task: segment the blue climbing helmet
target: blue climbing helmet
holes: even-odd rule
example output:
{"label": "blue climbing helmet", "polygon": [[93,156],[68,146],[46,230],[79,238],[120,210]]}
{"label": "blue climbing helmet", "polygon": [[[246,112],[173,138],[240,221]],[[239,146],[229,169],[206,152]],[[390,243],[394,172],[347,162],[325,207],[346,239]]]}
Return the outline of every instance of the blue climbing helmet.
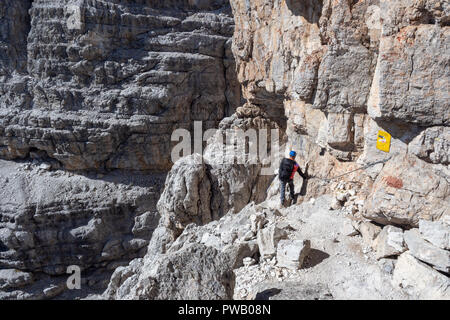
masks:
{"label": "blue climbing helmet", "polygon": [[289,156],[292,157],[296,157],[296,152],[294,151],[290,151]]}

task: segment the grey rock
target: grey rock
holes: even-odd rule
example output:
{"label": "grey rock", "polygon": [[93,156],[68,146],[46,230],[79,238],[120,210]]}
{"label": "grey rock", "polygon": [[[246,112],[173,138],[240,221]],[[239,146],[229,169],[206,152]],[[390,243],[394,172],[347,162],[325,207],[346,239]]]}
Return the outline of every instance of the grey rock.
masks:
{"label": "grey rock", "polygon": [[374,247],[376,250],[376,258],[379,259],[392,256],[398,255],[406,250],[404,240],[403,230],[393,226],[389,225],[384,227],[377,237],[374,242]]}
{"label": "grey rock", "polygon": [[310,240],[299,240],[280,240],[277,246],[277,262],[278,266],[287,268],[295,270],[300,269],[306,256],[307,256],[310,250]]}
{"label": "grey rock", "polygon": [[393,284],[402,288],[414,299],[450,299],[450,279],[427,265],[414,258],[408,251],[399,256],[393,275]]}
{"label": "grey rock", "polygon": [[[156,204],[164,174],[129,174],[110,173],[105,175],[104,180],[99,180],[91,176],[72,175],[59,171],[54,175],[46,171],[38,175],[39,165],[32,165],[29,171],[17,171],[19,163],[0,160],[0,176],[8,177],[8,182],[5,187],[0,189],[0,269],[16,269],[30,274],[38,281],[50,281],[53,277],[66,276],[67,266],[78,265],[83,270],[94,269],[105,277],[110,275],[109,265],[119,262],[128,261],[145,254],[145,248],[155,228],[153,220],[160,218],[156,213]],[[37,289],[27,282],[21,290],[23,298],[29,295],[34,297],[46,287]],[[139,180],[142,186],[123,187],[130,185],[133,180]],[[96,289],[86,284],[84,294]],[[86,281],[91,281],[91,275],[86,274]],[[134,236],[133,230],[141,230]],[[138,218],[145,213],[146,218]]]}
{"label": "grey rock", "polygon": [[256,260],[250,257],[247,257],[243,259],[243,265],[246,267],[256,264]]}
{"label": "grey rock", "polygon": [[357,227],[359,232],[360,232],[363,239],[364,243],[373,247],[374,241],[382,230],[382,228],[370,222],[361,222]]}
{"label": "grey rock", "polygon": [[0,63],[0,157],[8,159],[26,158],[36,149],[42,151],[50,158],[58,161],[68,170],[90,169],[169,170],[171,165],[170,156],[170,135],[175,128],[189,129],[193,120],[204,121],[204,127],[215,127],[223,117],[232,113],[241,102],[240,88],[236,78],[234,59],[231,53],[231,41],[234,25],[229,4],[225,1],[204,1],[173,6],[162,1],[134,4],[123,1],[114,2],[94,1],[76,3],[66,0],[57,2],[48,0],[14,2],[9,0],[0,4],[0,12],[8,19],[2,19],[2,45]]}
{"label": "grey rock", "polygon": [[0,272],[0,289],[5,290],[3,289],[8,289],[19,288],[30,284],[34,282],[32,273],[25,272],[15,269],[2,269]]}
{"label": "grey rock", "polygon": [[419,220],[419,231],[422,237],[434,245],[440,248],[450,250],[450,225],[446,223],[442,220],[443,221],[435,221]]}
{"label": "grey rock", "polygon": [[291,281],[285,281],[281,282],[265,282],[256,286],[248,299],[257,300],[333,300],[333,296],[329,289],[326,285],[319,283],[307,283]]}
{"label": "grey rock", "polygon": [[450,159],[449,157],[448,150],[450,150],[450,128],[446,127],[431,127],[427,128],[410,142],[408,146],[408,152],[409,152],[426,161],[431,163],[447,165],[450,163]]}
{"label": "grey rock", "polygon": [[[108,298],[121,299],[199,299],[203,300],[230,299],[233,293],[234,285],[234,277],[228,257],[213,248],[198,244],[193,244],[179,251],[158,257],[150,262],[146,260],[135,269],[138,273],[134,274],[130,271],[124,274],[125,269],[116,270],[111,282],[107,291]],[[121,281],[123,286],[116,287]]]}
{"label": "grey rock", "polygon": [[257,238],[259,250],[261,257],[265,259],[269,259],[275,256],[277,252],[277,248],[279,241],[286,238],[287,234],[285,230],[278,228],[276,224],[272,224],[258,231]]}
{"label": "grey rock", "polygon": [[404,239],[410,254],[416,258],[428,264],[432,265],[436,269],[450,274],[450,252],[446,250],[441,249],[433,245],[422,238],[418,229],[412,229],[404,232]]}
{"label": "grey rock", "polygon": [[381,259],[380,259],[378,263],[382,271],[388,274],[392,275],[395,268],[396,262],[396,260],[395,259],[383,258]]}
{"label": "grey rock", "polygon": [[447,204],[450,197],[450,191],[445,172],[440,173],[432,165],[409,154],[395,156],[386,163],[374,183],[366,200],[363,212],[363,216],[373,221],[383,224],[392,224],[403,225],[411,227],[418,227],[419,219],[433,220],[437,220],[441,217],[450,214],[450,208]]}
{"label": "grey rock", "polygon": [[349,219],[345,219],[340,230],[341,230],[340,233],[346,236],[354,236],[358,234],[358,230],[354,227],[352,221]]}

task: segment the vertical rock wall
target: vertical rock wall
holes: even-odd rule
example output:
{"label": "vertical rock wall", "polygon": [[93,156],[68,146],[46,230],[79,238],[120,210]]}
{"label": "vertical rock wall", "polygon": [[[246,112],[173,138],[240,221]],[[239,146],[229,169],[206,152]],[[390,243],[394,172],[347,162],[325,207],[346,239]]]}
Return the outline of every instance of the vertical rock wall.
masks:
{"label": "vertical rock wall", "polygon": [[[375,161],[391,159],[392,164],[376,179],[383,170],[383,163],[349,175],[342,179],[360,183],[369,198],[365,215],[383,223],[403,223],[416,226],[421,212],[427,212],[428,219],[438,219],[450,213],[448,204],[449,193],[448,155],[450,59],[448,54],[450,6],[447,1],[427,1],[411,0],[393,1],[383,0],[293,1],[289,0],[259,1],[231,0],[236,23],[233,48],[237,63],[237,73],[246,99],[264,109],[284,110],[287,120],[287,149],[293,148],[299,152],[301,165],[309,164],[310,173],[315,176],[330,178]],[[402,189],[391,190],[383,178],[396,162],[396,176],[422,175],[426,171],[430,176],[422,187],[415,188],[413,180],[406,178]],[[312,178],[308,183],[308,193],[312,196],[332,191],[335,185]],[[375,148],[378,130],[386,131],[393,136],[389,154]],[[411,197],[421,203],[420,208],[407,210]],[[421,201],[431,195],[434,200]],[[411,161],[418,165],[411,167]]]}

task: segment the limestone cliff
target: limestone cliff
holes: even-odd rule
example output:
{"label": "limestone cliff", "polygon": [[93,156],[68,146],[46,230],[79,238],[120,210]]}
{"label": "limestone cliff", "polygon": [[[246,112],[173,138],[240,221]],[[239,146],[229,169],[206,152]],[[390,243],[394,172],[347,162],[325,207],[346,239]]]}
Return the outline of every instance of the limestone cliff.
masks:
{"label": "limestone cliff", "polygon": [[[384,169],[381,164],[345,178],[361,182],[370,199],[365,208],[365,215],[381,223],[400,223],[417,226],[419,216],[436,219],[450,213],[448,203],[450,194],[448,168],[450,110],[449,106],[450,76],[448,47],[450,43],[449,23],[450,7],[448,1],[390,1],[386,0],[338,1],[296,1],[292,0],[258,1],[231,0],[236,25],[233,41],[233,52],[236,58],[238,79],[242,85],[244,97],[252,103],[266,109],[283,108],[287,119],[288,148],[299,150],[303,163],[309,162],[313,175],[330,178],[354,169],[356,164],[365,164],[393,157]],[[393,135],[389,154],[376,149],[377,132],[381,129]],[[327,192],[318,180],[309,182],[310,195]],[[395,176],[402,180],[402,188],[390,187],[384,179],[389,176]]]}

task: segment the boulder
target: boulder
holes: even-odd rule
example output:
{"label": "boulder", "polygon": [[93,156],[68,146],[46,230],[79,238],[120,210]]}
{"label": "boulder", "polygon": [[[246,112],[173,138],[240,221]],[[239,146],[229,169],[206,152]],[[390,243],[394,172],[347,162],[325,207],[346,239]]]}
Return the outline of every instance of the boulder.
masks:
{"label": "boulder", "polygon": [[450,278],[442,274],[425,264],[414,258],[408,251],[405,252],[399,257],[393,273],[393,285],[403,288],[413,299],[441,299],[450,300]]}
{"label": "boulder", "polygon": [[418,229],[412,229],[404,232],[404,239],[407,246],[410,254],[416,258],[428,264],[432,265],[436,269],[450,274],[450,253],[449,251],[438,248],[422,238]]}
{"label": "boulder", "polygon": [[397,227],[391,226],[390,225],[384,227],[377,237],[374,242],[374,247],[376,251],[376,258],[379,259],[392,256],[398,255],[406,250],[404,243],[403,234],[403,230]]}
{"label": "boulder", "polygon": [[278,242],[283,239],[286,239],[287,235],[286,231],[279,228],[276,224],[272,224],[258,231],[257,238],[259,250],[261,257],[265,259],[269,259],[275,256],[277,248]]}
{"label": "boulder", "polygon": [[419,220],[419,231],[424,239],[428,241],[434,245],[440,248],[450,250],[450,225],[442,221],[435,221]]}
{"label": "boulder", "polygon": [[384,165],[383,169],[376,179],[371,189],[366,201],[363,214],[367,218],[381,224],[393,224],[402,225],[410,227],[418,227],[419,219],[432,220],[437,220],[446,215],[450,215],[450,206],[448,206],[450,199],[450,189],[444,174],[440,174],[436,171],[434,166],[409,154],[394,157]]}
{"label": "boulder", "polygon": [[234,275],[229,257],[213,248],[200,244],[191,244],[176,252],[160,255],[156,257],[145,257],[142,262],[136,261],[136,265],[125,268],[118,268],[112,278],[108,288],[104,295],[107,299],[127,299],[164,300],[168,299],[199,300],[224,300],[232,298],[234,287]]}
{"label": "boulder", "polygon": [[180,235],[182,231],[189,223],[194,223],[202,225],[212,221],[210,205],[211,191],[211,184],[207,174],[206,166],[201,155],[196,154],[182,158],[177,161],[167,176],[164,190],[157,204],[159,212],[164,220],[166,226],[176,231]]}
{"label": "boulder", "polygon": [[310,251],[310,240],[280,240],[277,247],[277,262],[278,266],[287,268],[295,270],[300,269],[306,256],[307,256]]}

